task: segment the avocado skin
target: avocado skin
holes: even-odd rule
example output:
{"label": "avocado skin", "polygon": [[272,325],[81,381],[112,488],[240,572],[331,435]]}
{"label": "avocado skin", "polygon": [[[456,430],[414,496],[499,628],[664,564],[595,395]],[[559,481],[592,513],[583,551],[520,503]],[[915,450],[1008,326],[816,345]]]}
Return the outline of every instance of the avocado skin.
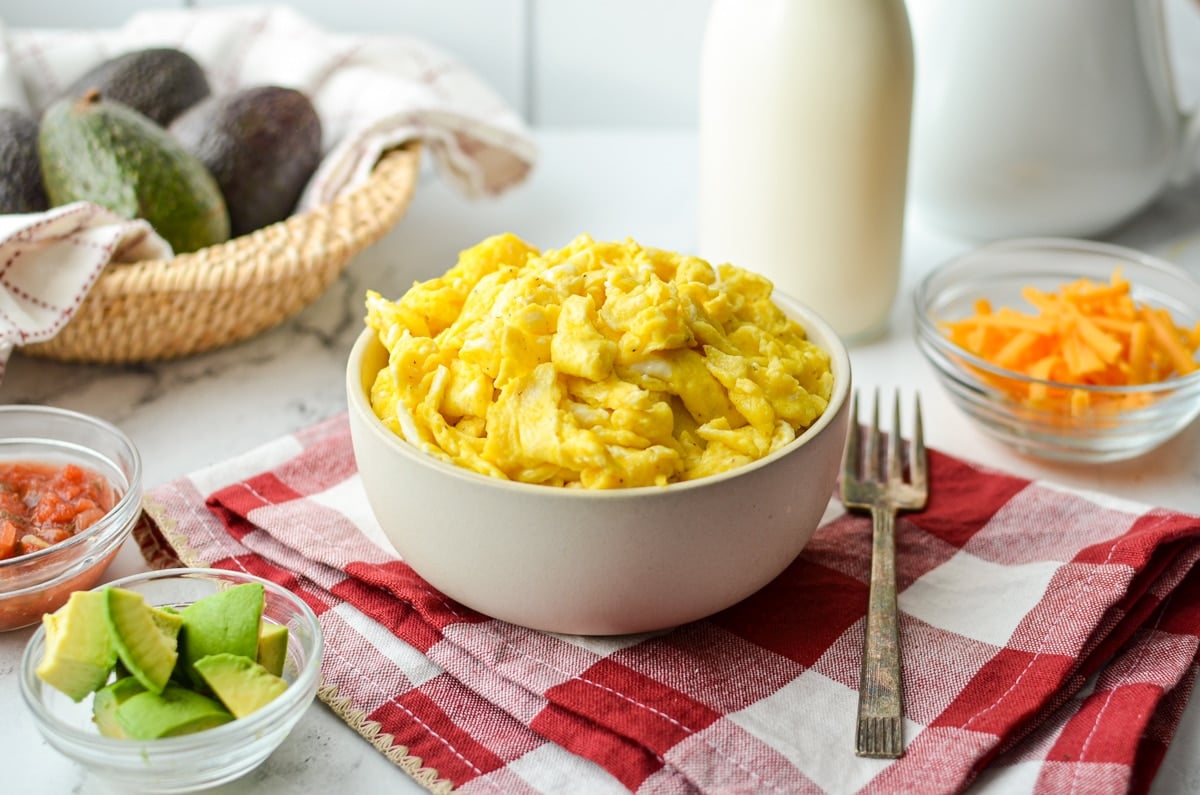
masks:
{"label": "avocado skin", "polygon": [[45,110],[39,134],[39,148],[45,185],[52,207],[80,200],[94,202],[128,218],[144,218],[170,244],[177,255],[225,241],[229,236],[229,218],[219,187],[204,166],[163,129],[143,115],[121,103],[102,99],[92,91],[79,101],[60,100]]}
{"label": "avocado skin", "polygon": [[0,108],[0,203],[0,214],[41,212],[49,208],[48,199],[44,188],[38,151],[38,122],[32,117],[14,108]]}
{"label": "avocado skin", "polygon": [[185,110],[211,94],[211,90],[203,67],[188,54],[176,48],[162,47],[137,50],[118,55],[99,64],[75,80],[61,95],[61,99],[80,99],[89,89],[95,89],[108,100],[120,102],[140,112],[159,125],[165,126]]}
{"label": "avocado skin", "polygon": [[232,235],[239,236],[284,219],[290,215],[321,158],[321,122],[310,99],[302,91],[276,86],[257,86],[222,95],[212,96],[188,110],[170,126],[171,133],[209,169],[220,187],[229,209]]}

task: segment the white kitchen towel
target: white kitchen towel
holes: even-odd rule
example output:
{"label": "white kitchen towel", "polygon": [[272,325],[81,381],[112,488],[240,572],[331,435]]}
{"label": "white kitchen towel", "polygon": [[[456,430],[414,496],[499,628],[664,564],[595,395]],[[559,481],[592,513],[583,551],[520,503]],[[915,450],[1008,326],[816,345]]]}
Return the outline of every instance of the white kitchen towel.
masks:
{"label": "white kitchen towel", "polygon": [[35,214],[0,214],[0,381],[3,377],[6,362],[14,346],[44,341],[52,338],[72,315],[107,263],[111,261],[130,261],[168,256],[171,249],[144,220],[127,220],[94,204],[78,202]]}
{"label": "white kitchen towel", "polygon": [[[300,200],[300,211],[327,202],[364,181],[382,152],[407,141],[421,140],[440,176],[469,197],[497,196],[522,182],[534,164],[537,149],[523,120],[479,77],[454,58],[418,38],[401,34],[330,34],[286,6],[251,6],[213,9],[157,10],[134,14],[123,27],[107,30],[5,29],[0,11],[0,106],[18,107],[39,115],[77,77],[109,57],[140,48],[172,45],[190,53],[205,69],[215,95],[254,85],[282,85],[306,92],[313,101],[323,126],[323,159]],[[107,261],[105,246],[84,247],[69,237],[42,240],[41,246],[65,245],[52,274],[54,293],[84,296]],[[0,325],[0,366],[14,345],[50,336],[68,320],[78,300],[47,326],[41,319],[32,325],[20,314]],[[52,213],[4,216],[6,233],[0,239],[20,239],[25,232],[13,226],[23,224],[31,228],[60,216]],[[6,307],[21,299],[10,280],[0,280]],[[61,307],[52,296],[25,295],[26,302]],[[145,234],[139,225],[121,233]],[[142,251],[147,257],[161,256],[148,248]],[[85,248],[94,252],[92,257],[79,256]]]}

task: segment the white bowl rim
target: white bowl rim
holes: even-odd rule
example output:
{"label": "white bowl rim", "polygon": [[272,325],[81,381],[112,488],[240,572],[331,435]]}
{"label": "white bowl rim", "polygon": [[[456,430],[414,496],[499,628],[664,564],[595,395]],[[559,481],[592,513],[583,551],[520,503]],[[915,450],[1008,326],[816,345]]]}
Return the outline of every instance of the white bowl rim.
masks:
{"label": "white bowl rim", "polygon": [[1135,249],[1113,244],[1080,239],[1056,237],[1029,237],[995,241],[955,256],[935,267],[920,280],[913,292],[914,316],[919,338],[940,351],[954,354],[971,366],[990,374],[1023,384],[1034,384],[1062,390],[1076,390],[1099,395],[1117,395],[1169,392],[1200,386],[1200,368],[1184,376],[1177,376],[1155,383],[1123,386],[1079,384],[1037,378],[998,366],[957,345],[938,330],[928,313],[930,283],[950,270],[982,256],[1005,251],[1046,249],[1051,250],[1071,250],[1111,256],[1131,261],[1135,265],[1155,270],[1200,286],[1188,271],[1165,260]]}
{"label": "white bowl rim", "polygon": [[[65,540],[38,551],[0,561],[0,572],[8,567],[28,564],[42,559],[57,557],[95,537],[102,535],[121,517],[128,515],[127,523],[130,529],[141,512],[142,492],[142,463],[139,450],[128,435],[114,424],[92,415],[53,406],[22,404],[0,406],[0,415],[13,414],[32,414],[53,416],[93,426],[114,437],[129,453],[132,465],[128,484],[120,498],[105,515],[91,526]],[[39,591],[59,581],[61,576],[50,580],[42,580],[17,590],[0,593],[0,597],[8,598]],[[61,440],[31,435],[5,438],[6,443],[18,441],[56,443]],[[69,573],[73,576],[78,573],[72,565]]]}
{"label": "white bowl rim", "polygon": [[370,431],[396,452],[408,459],[430,467],[443,474],[477,486],[537,495],[540,499],[597,500],[647,499],[657,495],[672,495],[691,489],[710,487],[714,484],[747,476],[796,450],[830,426],[849,398],[851,379],[851,362],[845,343],[826,321],[805,304],[777,290],[771,296],[786,315],[801,325],[810,339],[815,336],[832,343],[820,347],[829,354],[834,380],[833,388],[826,408],[812,425],[786,445],[761,458],[722,472],[691,480],[673,482],[663,486],[653,485],[606,489],[557,488],[488,476],[440,459],[417,448],[388,429],[374,412],[362,387],[361,360],[365,349],[376,333],[370,326],[361,331],[350,352],[346,376],[349,407],[364,418]]}

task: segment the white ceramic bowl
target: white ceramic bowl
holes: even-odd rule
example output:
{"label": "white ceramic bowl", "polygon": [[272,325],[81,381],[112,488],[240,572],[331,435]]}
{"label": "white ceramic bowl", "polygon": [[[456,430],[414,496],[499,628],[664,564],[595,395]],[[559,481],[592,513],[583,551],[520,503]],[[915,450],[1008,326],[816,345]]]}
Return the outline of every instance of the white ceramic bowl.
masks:
{"label": "white ceramic bowl", "polygon": [[263,762],[284,740],[314,700],[319,682],[324,637],[318,619],[302,598],[279,585],[248,574],[218,569],[170,569],[132,575],[107,584],[141,592],[150,604],[181,607],[220,590],[245,582],[261,582],[265,589],[264,617],[288,627],[288,644],[283,674],[290,686],[273,701],[251,715],[197,733],[152,740],[136,740],[105,737],[93,726],[91,697],[77,703],[40,680],[34,672],[44,653],[45,628],[38,628],[27,645],[20,674],[20,690],[41,734],[53,747],[107,782],[118,792],[184,793],[208,788],[240,778]]}
{"label": "white ceramic bowl", "polygon": [[833,493],[846,433],[851,376],[848,351],[833,330],[812,311],[777,293],[775,302],[806,329],[811,340],[831,354],[834,389],[826,412],[791,444],[761,460],[722,474],[669,486],[605,490],[565,489],[493,479],[439,460],[399,439],[374,414],[369,403],[369,387],[388,355],[372,330],[365,330],[354,345],[347,366],[348,405],[354,452],[366,494],[384,533],[407,563],[438,590],[483,614],[533,628],[564,633],[610,635],[663,629],[713,614],[751,595],[782,572],[809,541]]}

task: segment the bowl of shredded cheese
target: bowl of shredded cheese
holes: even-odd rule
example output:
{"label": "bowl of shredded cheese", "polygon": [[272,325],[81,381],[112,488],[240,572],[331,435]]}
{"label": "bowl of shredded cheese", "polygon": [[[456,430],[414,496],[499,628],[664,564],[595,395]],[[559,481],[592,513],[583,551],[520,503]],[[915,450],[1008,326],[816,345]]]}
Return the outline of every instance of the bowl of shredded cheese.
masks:
{"label": "bowl of shredded cheese", "polygon": [[497,235],[465,251],[443,276],[416,284],[396,301],[368,292],[366,326],[348,359],[347,390],[354,453],[366,495],[381,528],[407,564],[444,594],[485,615],[538,629],[578,634],[621,634],[666,628],[717,612],[760,589],[794,560],[819,524],[835,484],[847,424],[850,363],[844,344],[818,315],[749,271],[627,241],[604,242],[582,235],[560,249],[540,251],[512,235]]}
{"label": "bowl of shredded cheese", "polygon": [[1200,411],[1200,283],[1186,271],[1161,259],[1121,246],[1073,239],[1040,238],[999,241],[952,259],[930,272],[914,290],[916,341],[957,406],[992,435],[1023,453],[1047,459],[1090,462],[1123,460],[1147,453],[1188,426]]}

